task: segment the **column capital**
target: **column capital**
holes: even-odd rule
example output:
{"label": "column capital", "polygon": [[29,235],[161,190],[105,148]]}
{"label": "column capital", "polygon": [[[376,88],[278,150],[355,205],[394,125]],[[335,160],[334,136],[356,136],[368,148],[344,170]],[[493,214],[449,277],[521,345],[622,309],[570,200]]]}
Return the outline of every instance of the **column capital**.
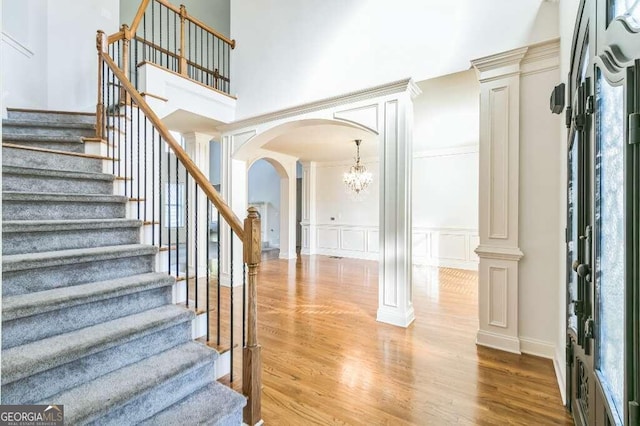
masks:
{"label": "column capital", "polygon": [[520,63],[527,53],[529,47],[524,47],[472,60],[471,65],[475,68],[479,75],[479,79],[480,83],[488,81],[516,75],[520,73]]}

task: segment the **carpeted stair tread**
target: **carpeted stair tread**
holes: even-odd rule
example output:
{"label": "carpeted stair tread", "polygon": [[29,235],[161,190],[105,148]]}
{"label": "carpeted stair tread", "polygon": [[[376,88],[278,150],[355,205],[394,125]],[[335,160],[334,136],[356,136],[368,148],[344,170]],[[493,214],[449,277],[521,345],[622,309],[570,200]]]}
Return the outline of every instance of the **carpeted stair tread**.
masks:
{"label": "carpeted stair tread", "polygon": [[93,172],[101,172],[103,169],[103,159],[99,156],[75,153],[67,151],[44,149],[24,145],[10,144],[2,142],[2,161],[3,167],[8,165],[30,167],[36,167],[53,170],[73,170]]}
{"label": "carpeted stair tread", "polygon": [[96,120],[96,113],[68,111],[43,110],[19,108],[7,108],[7,115],[9,120],[19,120],[40,121],[44,123],[52,123],[56,122],[67,123],[89,123],[95,126]]}
{"label": "carpeted stair tread", "polygon": [[44,232],[106,228],[104,229],[123,228],[138,227],[142,226],[143,221],[139,220],[122,218],[114,219],[82,219],[60,220],[30,220],[2,221],[2,233],[21,232]]}
{"label": "carpeted stair tread", "polygon": [[76,143],[81,146],[84,144],[82,136],[76,135],[51,135],[29,134],[8,134],[4,133],[2,138],[4,142],[12,143],[13,142],[36,142],[47,143],[52,142],[71,143]]}
{"label": "carpeted stair tread", "polygon": [[189,342],[110,373],[77,387],[50,397],[39,403],[44,404],[54,403],[65,405],[65,423],[70,424],[85,423],[95,421],[99,424],[99,418],[105,415],[112,410],[116,410],[131,400],[165,382],[190,370],[214,361],[216,356],[215,352],[198,343]]}
{"label": "carpeted stair tread", "polygon": [[3,201],[33,201],[56,202],[69,202],[90,203],[94,202],[109,203],[123,203],[127,201],[127,197],[115,195],[89,194],[90,195],[82,194],[54,193],[28,192],[4,191],[2,195],[3,197]]}
{"label": "carpeted stair tread", "polygon": [[4,297],[2,301],[2,321],[7,321],[79,305],[117,297],[155,288],[172,285],[176,280],[165,273],[149,273],[111,280],[96,282],[13,296]]}
{"label": "carpeted stair tread", "polygon": [[2,171],[3,175],[7,174],[28,175],[32,176],[53,177],[59,178],[80,179],[107,181],[113,182],[115,178],[114,174],[99,173],[75,171],[51,170],[39,168],[33,168],[17,166],[3,166]]}
{"label": "carpeted stair tread", "polygon": [[238,411],[246,405],[246,397],[217,382],[213,382],[197,392],[139,424],[141,426],[149,426],[212,425],[222,426],[242,424],[242,411]]}
{"label": "carpeted stair tread", "polygon": [[2,271],[7,272],[64,265],[110,259],[116,259],[126,257],[152,255],[158,252],[157,247],[143,244],[130,244],[128,245],[110,246],[52,251],[47,252],[6,255],[2,259]]}
{"label": "carpeted stair tread", "polygon": [[9,133],[7,127],[41,128],[54,129],[70,129],[91,130],[95,130],[95,123],[91,122],[56,121],[35,120],[21,119],[10,119],[2,119],[3,130],[3,134]]}
{"label": "carpeted stair tread", "polygon": [[188,310],[174,305],[169,305],[77,330],[69,333],[61,334],[34,342],[4,350],[2,358],[2,381],[3,385],[102,351],[111,348],[153,332],[164,329],[176,324],[193,319],[194,314]]}

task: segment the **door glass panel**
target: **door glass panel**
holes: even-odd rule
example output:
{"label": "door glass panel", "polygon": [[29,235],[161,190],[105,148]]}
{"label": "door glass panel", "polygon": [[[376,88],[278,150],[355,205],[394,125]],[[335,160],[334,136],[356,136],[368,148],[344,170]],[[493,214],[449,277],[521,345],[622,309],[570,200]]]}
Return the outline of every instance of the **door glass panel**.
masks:
{"label": "door glass panel", "polygon": [[[569,167],[568,196],[569,200],[568,207],[568,218],[569,226],[568,245],[567,252],[569,292],[570,301],[579,299],[577,291],[578,285],[578,275],[572,270],[572,263],[577,259],[578,217],[577,219],[578,199],[578,134],[576,131],[569,154]],[[569,309],[569,321],[568,326],[577,332],[577,317],[575,311],[575,305],[570,302]]]}
{"label": "door glass panel", "polygon": [[612,0],[611,9],[612,14],[610,21],[618,17],[624,17],[630,25],[636,28],[640,28],[640,0]]}
{"label": "door glass panel", "polygon": [[600,331],[597,344],[599,357],[598,368],[601,373],[606,393],[613,403],[612,409],[621,419],[624,383],[624,217],[624,169],[623,160],[624,138],[624,119],[623,86],[611,86],[599,72],[596,93],[597,113],[596,174],[595,207],[596,229],[596,292],[598,299],[599,316],[598,323]]}

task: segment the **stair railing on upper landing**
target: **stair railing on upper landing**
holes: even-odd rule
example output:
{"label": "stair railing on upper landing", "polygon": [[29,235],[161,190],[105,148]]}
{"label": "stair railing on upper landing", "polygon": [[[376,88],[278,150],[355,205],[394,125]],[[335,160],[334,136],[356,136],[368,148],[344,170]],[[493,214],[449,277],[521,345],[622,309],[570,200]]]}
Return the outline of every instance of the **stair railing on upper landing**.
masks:
{"label": "stair railing on upper landing", "polygon": [[189,15],[184,5],[176,6],[165,0],[142,0],[130,27],[124,24],[119,32],[109,36],[109,54],[139,90],[137,68],[145,64],[151,63],[198,82],[226,94],[230,92],[230,51],[235,48],[235,41],[221,34],[193,16]]}
{"label": "stair railing on upper landing", "polygon": [[[244,423],[254,425],[261,420],[261,349],[257,341],[257,269],[261,260],[260,219],[256,209],[250,208],[243,225],[192,159],[200,156],[197,141],[188,142],[185,150],[146,102],[127,75],[110,54],[123,51],[111,48],[104,33],[99,31],[97,37],[98,65],[97,137],[103,141],[101,155],[108,157],[121,194],[129,198],[129,216],[144,221],[144,242],[159,246],[159,270],[164,270],[177,279],[173,298],[184,303],[196,313],[195,330],[210,346],[229,351],[230,365],[230,385],[237,388],[233,349],[242,343],[242,390],[248,401],[244,414]],[[242,299],[234,299],[238,277],[234,273],[234,240],[243,244],[242,281]],[[230,259],[220,260],[222,240],[230,244]],[[224,277],[220,276],[223,263],[228,269]]]}

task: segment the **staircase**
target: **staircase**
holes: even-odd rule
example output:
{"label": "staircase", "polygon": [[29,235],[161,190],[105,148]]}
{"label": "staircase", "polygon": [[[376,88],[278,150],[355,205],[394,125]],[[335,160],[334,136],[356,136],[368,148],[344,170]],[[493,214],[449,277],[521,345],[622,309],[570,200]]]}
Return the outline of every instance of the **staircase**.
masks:
{"label": "staircase", "polygon": [[81,137],[95,135],[95,115],[21,110],[10,110],[8,119],[3,121],[2,302],[2,404],[64,404],[65,424],[133,425],[190,425],[194,424],[241,425],[245,398],[214,380],[217,352],[191,339],[193,311],[171,304],[173,277],[155,271],[157,247],[140,244],[142,222],[125,218],[128,199],[113,194],[115,177],[103,172],[103,158],[85,153]]}

